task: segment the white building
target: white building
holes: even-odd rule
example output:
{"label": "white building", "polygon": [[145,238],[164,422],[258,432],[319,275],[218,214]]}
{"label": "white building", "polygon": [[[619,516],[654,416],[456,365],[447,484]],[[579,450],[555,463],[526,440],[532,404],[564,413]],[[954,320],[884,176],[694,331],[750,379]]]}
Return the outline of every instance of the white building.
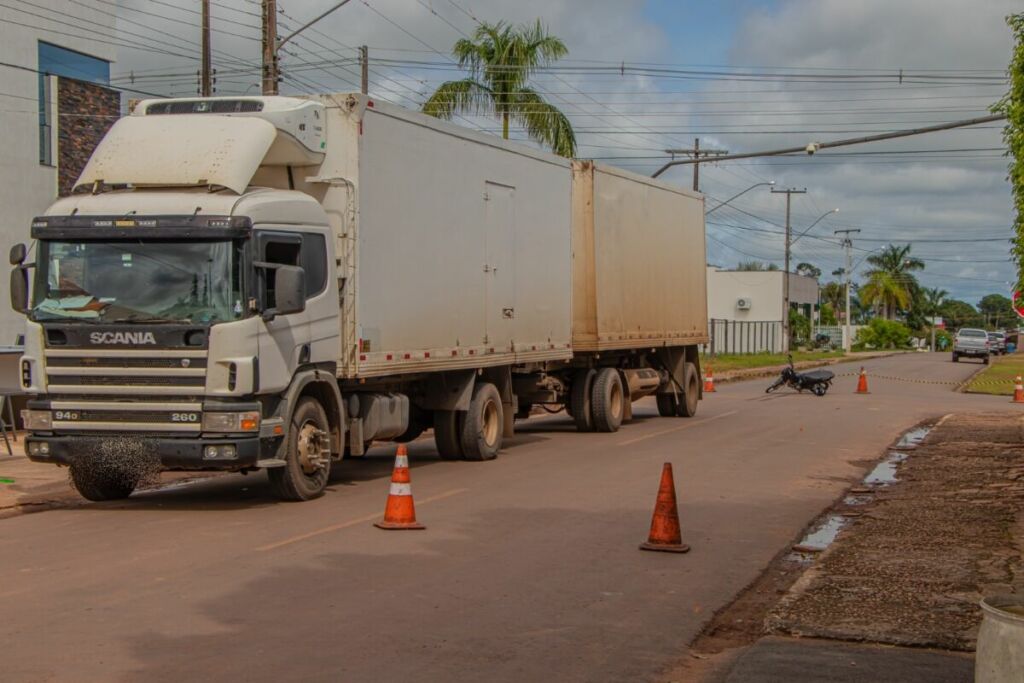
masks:
{"label": "white building", "polygon": [[[784,273],[780,271],[739,271],[722,269],[716,266],[707,266],[708,317],[710,321],[715,353],[771,351],[780,352],[783,348],[782,328],[784,297]],[[789,273],[790,305],[810,319],[817,314],[818,296],[818,282],[815,278]]]}
{"label": "white building", "polygon": [[[69,187],[92,147],[120,111],[118,94],[100,86],[109,84],[111,62],[115,61],[116,28],[111,6],[91,0],[73,3],[63,0],[34,0],[31,6],[18,4],[24,11],[0,8],[0,127],[4,134],[0,162],[0,205],[5,213],[0,229],[0,249],[5,257],[12,244],[29,241],[30,221],[58,196],[58,187]],[[11,310],[6,273],[0,280],[0,346],[13,343],[22,326],[22,317]]]}

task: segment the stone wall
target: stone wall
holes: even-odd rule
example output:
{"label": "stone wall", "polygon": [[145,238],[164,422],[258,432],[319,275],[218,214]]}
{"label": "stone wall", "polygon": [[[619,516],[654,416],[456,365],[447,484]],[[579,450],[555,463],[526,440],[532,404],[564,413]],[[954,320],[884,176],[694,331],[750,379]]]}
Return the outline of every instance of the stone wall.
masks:
{"label": "stone wall", "polygon": [[58,83],[58,156],[57,160],[58,176],[58,192],[60,196],[68,195],[96,146],[120,115],[120,93],[102,86],[61,76]]}

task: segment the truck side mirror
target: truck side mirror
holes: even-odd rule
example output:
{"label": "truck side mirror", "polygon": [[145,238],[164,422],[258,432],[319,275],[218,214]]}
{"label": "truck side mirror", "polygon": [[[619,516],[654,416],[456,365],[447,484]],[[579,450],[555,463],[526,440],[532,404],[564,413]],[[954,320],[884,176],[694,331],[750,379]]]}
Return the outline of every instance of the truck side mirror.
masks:
{"label": "truck side mirror", "polygon": [[305,273],[302,267],[262,262],[255,262],[254,266],[264,270],[266,276],[262,279],[268,289],[272,277],[274,296],[274,306],[263,311],[262,318],[266,321],[272,320],[278,315],[282,315],[301,312],[305,309]]}
{"label": "truck side mirror", "polygon": [[21,265],[27,256],[27,251],[26,247],[23,243],[19,243],[12,246],[9,253],[9,261],[11,265]]}
{"label": "truck side mirror", "polygon": [[18,313],[23,314],[27,312],[28,308],[28,271],[26,267],[19,264],[11,271],[10,278],[10,298],[12,308]]}

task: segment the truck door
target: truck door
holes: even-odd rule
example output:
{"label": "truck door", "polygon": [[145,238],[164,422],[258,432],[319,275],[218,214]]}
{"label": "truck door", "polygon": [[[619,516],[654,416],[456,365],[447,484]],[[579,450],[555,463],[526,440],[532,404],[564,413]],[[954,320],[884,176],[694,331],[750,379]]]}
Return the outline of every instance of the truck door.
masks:
{"label": "truck door", "polygon": [[485,228],[484,232],[485,252],[484,278],[485,308],[485,331],[488,344],[498,351],[508,351],[512,342],[516,312],[515,305],[515,237],[514,232],[515,220],[514,205],[515,187],[485,180]]}
{"label": "truck door", "polygon": [[[260,321],[261,326],[258,340],[260,391],[267,392],[282,390],[288,386],[298,364],[303,347],[309,344],[308,310],[299,313],[280,315],[269,321]],[[261,231],[255,235],[256,260],[295,266],[302,266],[302,235],[297,233]],[[268,278],[262,296],[261,305],[266,308],[274,306],[273,270],[267,270],[260,277]]]}

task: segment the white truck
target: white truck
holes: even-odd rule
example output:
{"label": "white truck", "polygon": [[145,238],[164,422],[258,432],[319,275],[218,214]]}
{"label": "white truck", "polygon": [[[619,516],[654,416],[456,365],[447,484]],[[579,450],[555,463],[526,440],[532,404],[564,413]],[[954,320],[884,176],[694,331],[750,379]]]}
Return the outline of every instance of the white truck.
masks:
{"label": "white truck", "polygon": [[323,492],[332,462],[364,454],[371,441],[409,441],[432,428],[440,458],[490,460],[535,405],[566,408],[580,430],[616,431],[639,397],[656,393],[660,415],[692,416],[701,390],[697,345],[707,341],[703,197],[623,170],[564,159],[355,94],[303,97],[223,97],[143,101],[109,130],[76,183],[76,194],[59,200],[33,222],[34,264],[23,244],[12,247],[11,305],[28,316],[20,379],[31,400],[23,414],[30,459],[69,466],[76,488],[90,500],[130,496],[145,469],[123,461],[143,459],[151,470],[265,470],[283,499],[306,500]]}

